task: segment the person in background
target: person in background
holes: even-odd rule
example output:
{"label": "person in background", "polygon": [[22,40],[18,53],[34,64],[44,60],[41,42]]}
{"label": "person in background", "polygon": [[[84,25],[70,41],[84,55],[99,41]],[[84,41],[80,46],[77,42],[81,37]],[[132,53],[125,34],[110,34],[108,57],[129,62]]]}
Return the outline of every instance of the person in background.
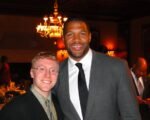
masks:
{"label": "person in background", "polygon": [[32,60],[32,64],[30,72],[31,78],[33,78],[33,83],[29,91],[28,91],[24,94],[17,97],[13,99],[7,104],[3,107],[0,113],[0,120],[60,120],[62,119],[59,113],[60,111],[59,107],[57,103],[58,103],[55,96],[55,99],[53,99],[54,97],[51,91],[52,89],[55,85],[57,81],[57,78],[59,70],[59,65],[55,57],[56,56],[54,56],[48,52],[39,52]]}
{"label": "person in background", "polygon": [[95,50],[102,53],[107,54],[108,50],[106,46],[102,45],[99,45],[97,49]]}
{"label": "person in background", "polygon": [[96,52],[91,49],[89,45],[91,41],[91,34],[89,26],[85,20],[81,18],[70,18],[65,22],[64,26],[63,37],[65,45],[69,55],[69,58],[63,61],[60,65],[60,71],[58,79],[58,83],[56,86],[55,91],[57,95],[60,105],[64,114],[64,120],[142,120],[139,112],[138,105],[135,94],[133,88],[130,71],[126,61],[116,58],[111,57],[101,53]]}
{"label": "person in background", "polygon": [[5,56],[1,56],[0,61],[0,65],[1,63],[0,68],[0,85],[5,85],[6,87],[10,85],[11,79],[10,67],[8,63],[8,58]]}
{"label": "person in background", "polygon": [[148,104],[150,104],[145,100],[148,98],[150,98],[150,81],[147,76],[147,72],[148,66],[147,60],[143,57],[138,57],[135,63],[132,67],[131,69],[131,73],[133,78],[133,80],[135,87],[137,98],[137,99],[139,103],[139,107],[141,114],[143,120],[150,120],[150,109]]}

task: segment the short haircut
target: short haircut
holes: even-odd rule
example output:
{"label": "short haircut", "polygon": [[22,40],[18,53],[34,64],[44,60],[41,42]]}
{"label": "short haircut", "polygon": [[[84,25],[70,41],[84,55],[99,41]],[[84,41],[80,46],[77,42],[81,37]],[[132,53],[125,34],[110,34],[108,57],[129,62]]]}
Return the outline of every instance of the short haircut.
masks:
{"label": "short haircut", "polygon": [[90,28],[89,24],[85,18],[77,17],[79,18],[72,17],[74,18],[68,18],[68,19],[64,24],[63,32],[65,36],[66,32],[66,28],[68,25],[68,23],[77,21],[82,22],[84,22],[86,25],[89,32],[90,32]]}
{"label": "short haircut", "polygon": [[58,64],[58,62],[55,55],[54,54],[50,52],[47,52],[43,51],[45,52],[40,52],[36,54],[33,58],[31,62],[32,63],[32,67],[33,67],[36,61],[40,59],[46,59],[44,58],[50,59],[57,62]]}

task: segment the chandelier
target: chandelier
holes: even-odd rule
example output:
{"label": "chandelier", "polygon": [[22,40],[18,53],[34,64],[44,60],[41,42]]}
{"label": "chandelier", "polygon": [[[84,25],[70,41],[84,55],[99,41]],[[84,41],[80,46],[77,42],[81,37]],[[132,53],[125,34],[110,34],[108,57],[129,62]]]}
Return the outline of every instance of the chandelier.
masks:
{"label": "chandelier", "polygon": [[54,5],[54,9],[53,14],[48,17],[44,17],[44,19],[43,17],[44,21],[43,25],[41,22],[36,28],[38,34],[39,33],[41,37],[52,38],[61,38],[63,33],[63,25],[66,20],[67,22],[67,17],[63,17],[62,15],[58,13],[58,5],[57,0],[55,0]]}

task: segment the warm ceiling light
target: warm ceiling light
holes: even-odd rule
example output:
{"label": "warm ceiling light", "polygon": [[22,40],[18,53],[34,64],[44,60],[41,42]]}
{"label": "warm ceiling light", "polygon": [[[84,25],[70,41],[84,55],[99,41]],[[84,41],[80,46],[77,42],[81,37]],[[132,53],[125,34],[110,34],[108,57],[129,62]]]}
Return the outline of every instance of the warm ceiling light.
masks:
{"label": "warm ceiling light", "polygon": [[41,22],[38,26],[37,24],[36,30],[37,28],[37,33],[39,33],[42,37],[57,38],[61,38],[63,33],[63,26],[64,22],[69,18],[65,17],[64,17],[58,13],[58,5],[57,0],[55,0],[54,5],[54,10],[53,14],[48,17],[44,17],[43,20],[44,18],[44,23],[42,24]]}

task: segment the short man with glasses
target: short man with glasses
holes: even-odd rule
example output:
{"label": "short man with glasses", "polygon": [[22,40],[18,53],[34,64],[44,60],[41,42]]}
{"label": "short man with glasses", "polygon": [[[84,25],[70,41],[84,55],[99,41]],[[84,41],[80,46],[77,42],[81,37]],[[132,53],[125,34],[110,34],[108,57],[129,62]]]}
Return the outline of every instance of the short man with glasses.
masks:
{"label": "short man with glasses", "polygon": [[[60,114],[58,116],[58,113],[60,113],[60,110],[58,107],[56,99],[55,100],[51,99],[53,98],[51,92],[52,89],[55,85],[57,81],[57,78],[59,69],[59,65],[55,57],[56,56],[54,56],[48,52],[39,52],[32,60],[32,65],[30,71],[31,78],[33,79],[33,83],[31,86],[30,90],[25,94],[21,96],[19,96],[15,98],[9,103],[6,105],[5,105],[0,114],[0,120],[61,120],[60,118]],[[57,111],[55,110],[59,110],[59,112],[55,112]]]}

